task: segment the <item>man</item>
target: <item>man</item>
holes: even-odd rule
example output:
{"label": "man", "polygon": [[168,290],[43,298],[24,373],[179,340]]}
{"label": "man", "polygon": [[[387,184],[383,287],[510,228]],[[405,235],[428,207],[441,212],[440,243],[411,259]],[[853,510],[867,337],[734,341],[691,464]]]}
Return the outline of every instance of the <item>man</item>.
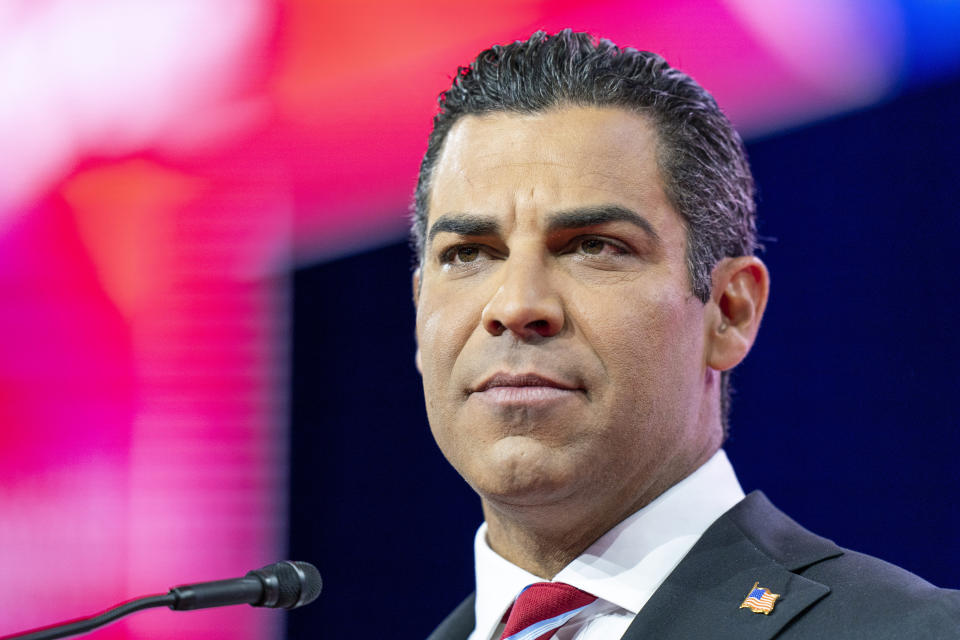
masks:
{"label": "man", "polygon": [[739,138],[706,91],[658,57],[567,31],[486,50],[445,91],[420,172],[413,233],[420,260],[414,279],[418,354],[431,430],[444,455],[480,496],[485,520],[476,538],[477,590],[432,634],[431,639],[562,638],[960,638],[960,592],[941,590],[879,560],[849,552],[800,528],[758,493],[745,497],[721,448],[727,428],[728,372],[746,356],[756,337],[769,292],[768,271],[757,257],[752,179]]}

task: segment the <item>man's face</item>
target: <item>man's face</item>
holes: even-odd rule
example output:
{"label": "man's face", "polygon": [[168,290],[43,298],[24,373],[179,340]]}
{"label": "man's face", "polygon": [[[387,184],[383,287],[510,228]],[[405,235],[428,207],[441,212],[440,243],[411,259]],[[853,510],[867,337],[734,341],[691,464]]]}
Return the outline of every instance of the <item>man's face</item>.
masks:
{"label": "man's face", "polygon": [[595,504],[597,509],[629,506],[666,488],[657,485],[671,470],[707,456],[719,445],[719,422],[704,414],[706,307],[692,295],[685,260],[685,227],[665,195],[656,160],[656,133],[645,117],[617,108],[568,107],[538,114],[496,114],[463,118],[450,132],[434,172],[424,260],[419,274],[416,328],[428,416],[435,439],[446,457],[487,503],[513,506]]}

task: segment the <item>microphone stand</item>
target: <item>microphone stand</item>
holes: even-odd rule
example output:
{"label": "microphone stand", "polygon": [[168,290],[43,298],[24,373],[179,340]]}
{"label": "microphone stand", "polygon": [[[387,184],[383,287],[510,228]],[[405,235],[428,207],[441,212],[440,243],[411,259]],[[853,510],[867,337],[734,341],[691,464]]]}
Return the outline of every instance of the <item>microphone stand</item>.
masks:
{"label": "microphone stand", "polygon": [[164,606],[180,611],[244,604],[260,607],[291,609],[310,603],[318,597],[322,588],[322,580],[316,567],[306,562],[296,561],[282,561],[248,572],[244,577],[182,585],[171,589],[167,594],[147,596],[128,601],[97,615],[16,634],[3,636],[0,640],[53,640],[88,632],[132,613],[145,609]]}
{"label": "microphone stand", "polygon": [[127,602],[107,610],[100,614],[12,635],[1,636],[0,640],[52,640],[85,633],[115,621],[120,618],[135,612],[150,608],[165,606],[172,607],[177,601],[177,594],[172,593],[142,597]]}

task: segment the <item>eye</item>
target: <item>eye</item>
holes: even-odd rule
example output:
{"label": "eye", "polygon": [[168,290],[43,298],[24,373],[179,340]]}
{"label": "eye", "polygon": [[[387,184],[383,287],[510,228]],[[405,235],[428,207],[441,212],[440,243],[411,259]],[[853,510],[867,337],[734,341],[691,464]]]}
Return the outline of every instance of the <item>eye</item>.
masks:
{"label": "eye", "polygon": [[573,250],[580,253],[593,256],[610,255],[623,255],[630,252],[627,248],[616,242],[607,239],[596,237],[586,237],[577,240],[574,244]]}
{"label": "eye", "polygon": [[580,249],[585,253],[593,255],[601,254],[606,243],[598,238],[587,238],[580,243]]}
{"label": "eye", "polygon": [[440,259],[441,263],[454,265],[475,262],[481,257],[482,249],[477,245],[458,245],[449,248],[442,252]]}
{"label": "eye", "polygon": [[474,246],[463,246],[456,249],[455,256],[462,262],[471,262],[477,259],[479,255],[479,249]]}

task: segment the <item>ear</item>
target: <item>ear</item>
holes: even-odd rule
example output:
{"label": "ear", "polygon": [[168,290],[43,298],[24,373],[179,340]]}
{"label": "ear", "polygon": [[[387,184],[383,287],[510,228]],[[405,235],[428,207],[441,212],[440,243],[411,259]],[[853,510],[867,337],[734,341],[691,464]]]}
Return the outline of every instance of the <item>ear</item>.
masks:
{"label": "ear", "polygon": [[770,283],[768,270],[762,261],[753,255],[722,259],[715,268],[712,275],[712,296],[708,304],[711,308],[707,314],[706,341],[706,364],[712,368],[721,371],[731,369],[743,360],[755,341],[768,298]]}
{"label": "ear", "polygon": [[[421,270],[419,267],[414,271],[412,279],[413,299],[415,310],[418,308],[421,282]],[[415,355],[415,366],[422,376],[422,366],[421,353],[419,347],[418,340]]]}
{"label": "ear", "polygon": [[420,291],[421,279],[421,268],[417,267],[414,271],[412,276],[412,280],[413,302],[416,310],[417,306],[418,307]]}

